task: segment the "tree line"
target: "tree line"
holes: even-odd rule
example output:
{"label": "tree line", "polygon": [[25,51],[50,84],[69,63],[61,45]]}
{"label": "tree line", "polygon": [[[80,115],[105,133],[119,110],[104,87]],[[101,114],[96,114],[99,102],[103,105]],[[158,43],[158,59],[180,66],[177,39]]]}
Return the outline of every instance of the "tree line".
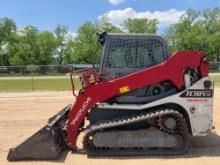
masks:
{"label": "tree line", "polygon": [[[157,19],[134,18],[125,20],[122,25],[118,27],[111,23],[108,17],[104,16],[101,19],[94,23],[89,21],[81,25],[77,31],[77,35],[75,37],[70,34],[67,26],[62,25],[58,25],[53,32],[45,31],[39,31],[35,26],[26,26],[21,28],[17,27],[15,22],[11,19],[7,18],[0,18],[0,66],[21,65],[27,66],[28,65],[49,65],[53,64],[60,65],[72,63],[85,63],[94,64],[99,63],[101,52],[101,45],[97,42],[96,35],[97,32],[128,33],[140,33],[157,34],[159,23]],[[182,16],[178,23],[169,26],[163,36],[168,42],[170,53],[172,53],[178,50],[198,50],[203,51],[207,54],[210,61],[215,61],[220,62],[220,8],[215,8],[213,9],[208,9],[201,11],[190,9]]]}

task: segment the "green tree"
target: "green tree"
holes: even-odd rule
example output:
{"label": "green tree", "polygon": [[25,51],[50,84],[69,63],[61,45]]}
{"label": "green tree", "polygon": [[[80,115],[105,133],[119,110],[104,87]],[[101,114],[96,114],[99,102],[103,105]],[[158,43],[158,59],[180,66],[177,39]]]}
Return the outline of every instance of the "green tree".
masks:
{"label": "green tree", "polygon": [[11,56],[10,61],[12,65],[24,65],[37,64],[37,60],[36,59],[40,56],[40,52],[37,45],[38,35],[39,32],[37,28],[32,26],[27,26],[25,27],[19,31],[19,34],[14,43],[10,45],[9,52]]}
{"label": "green tree", "polygon": [[207,36],[207,38],[209,42],[209,48],[207,51],[208,54],[211,60],[220,62],[220,43],[219,45],[220,39],[220,8],[215,8],[213,9],[207,9],[202,12],[202,18],[203,18],[200,22],[201,25],[205,28]]}
{"label": "green tree", "polygon": [[53,60],[53,56],[55,51],[57,47],[57,43],[56,39],[53,34],[54,33],[49,32],[45,31],[47,32],[43,32],[39,34],[38,33],[37,42],[37,48],[38,48],[37,52],[36,52],[39,56],[35,59],[37,64],[41,65],[45,65],[52,64]]}
{"label": "green tree", "polygon": [[0,65],[10,65],[10,61],[9,63],[10,57],[8,53],[8,48],[13,41],[16,36],[16,26],[14,21],[10,19],[6,18],[2,18],[1,20],[0,18]]}
{"label": "green tree", "polygon": [[71,50],[68,52],[67,59],[72,62],[77,63],[86,63],[95,64],[99,63],[101,55],[101,46],[98,42],[96,37],[96,33],[109,32],[117,33],[122,32],[121,29],[112,24],[108,18],[109,17],[102,17],[96,24],[90,23],[92,22],[87,22],[80,27],[77,33],[77,35],[73,42],[69,41],[67,48]]}
{"label": "green tree", "polygon": [[67,37],[69,37],[68,34],[68,27],[66,26],[58,25],[55,29],[55,31],[54,31],[57,43],[57,47],[56,51],[55,55],[56,53],[57,64],[62,65],[64,62],[65,57],[66,53],[68,50],[67,45],[70,39]]}
{"label": "green tree", "polygon": [[1,20],[0,18],[0,44],[1,44],[5,41],[9,41],[12,36],[16,31],[16,27],[15,22],[11,19],[6,18],[2,18]]}
{"label": "green tree", "polygon": [[105,32],[118,33],[122,33],[122,30],[111,23],[109,18],[107,16],[103,16],[97,23],[97,28],[99,32]]}
{"label": "green tree", "polygon": [[201,11],[197,11],[192,9],[189,9],[184,16],[183,15],[179,22],[169,27],[166,34],[166,37],[168,41],[170,49],[173,52],[179,50],[188,50],[203,51],[208,55],[208,59],[211,61],[220,61],[220,47],[218,43],[219,41],[220,33],[219,28],[220,30],[220,20],[219,22],[220,15],[220,11],[217,7],[216,9],[209,9]]}
{"label": "green tree", "polygon": [[53,34],[53,33],[45,31],[46,32],[39,32],[37,28],[32,26],[26,26],[18,32],[18,35],[14,41],[9,47],[10,61],[12,65],[45,65],[52,64],[53,60],[54,53],[57,47],[57,43],[56,39]]}
{"label": "green tree", "polygon": [[142,33],[155,34],[157,30],[158,21],[155,19],[149,20],[151,19],[140,18],[136,18],[130,19],[130,18],[126,20],[125,20],[122,25],[125,30],[129,33]]}
{"label": "green tree", "polygon": [[75,43],[74,39],[69,39],[67,43],[66,44],[65,54],[64,59],[64,63],[66,64],[73,63],[75,61],[74,58],[74,41]]}
{"label": "green tree", "polygon": [[100,52],[100,46],[98,42],[97,44],[96,34],[97,30],[97,26],[91,23],[91,22],[87,22],[81,26],[78,31],[75,39],[73,44],[73,48],[74,50],[72,56],[72,62],[77,63],[87,63],[96,64],[98,61],[101,53]]}

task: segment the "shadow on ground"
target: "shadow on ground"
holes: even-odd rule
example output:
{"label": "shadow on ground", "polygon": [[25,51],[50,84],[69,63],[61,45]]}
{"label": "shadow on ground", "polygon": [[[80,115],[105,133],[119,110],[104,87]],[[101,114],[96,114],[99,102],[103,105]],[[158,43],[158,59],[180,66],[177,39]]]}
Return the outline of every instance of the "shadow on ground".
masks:
{"label": "shadow on ground", "polygon": [[143,159],[150,158],[154,159],[156,158],[169,159],[188,158],[193,158],[205,156],[208,157],[219,157],[220,155],[220,136],[213,132],[211,133],[209,133],[208,136],[202,137],[192,137],[190,146],[188,150],[185,154],[176,156],[132,156],[134,157],[126,156],[111,156],[93,157],[94,156],[88,158],[92,159],[115,159]]}
{"label": "shadow on ground", "polygon": [[[208,157],[219,157],[220,155],[220,136],[219,136],[215,133],[211,132],[208,136],[202,137],[192,137],[191,139],[191,143],[190,147],[187,152],[183,155],[175,156],[105,156],[96,157],[94,156],[88,158],[90,159],[113,159],[117,160],[136,159],[169,159],[188,158],[193,158],[205,156]],[[51,162],[55,162],[64,163],[69,152],[68,150],[67,150],[63,152],[57,160],[47,160],[45,161]],[[82,150],[77,151],[79,152],[72,152],[72,154],[81,154],[85,155],[85,152]]]}
{"label": "shadow on ground", "polygon": [[217,157],[215,156],[220,156],[220,136],[215,133],[211,132],[208,136],[202,137],[192,137],[191,141],[191,145],[189,149],[185,155],[183,156],[188,157],[210,156],[212,156]]}

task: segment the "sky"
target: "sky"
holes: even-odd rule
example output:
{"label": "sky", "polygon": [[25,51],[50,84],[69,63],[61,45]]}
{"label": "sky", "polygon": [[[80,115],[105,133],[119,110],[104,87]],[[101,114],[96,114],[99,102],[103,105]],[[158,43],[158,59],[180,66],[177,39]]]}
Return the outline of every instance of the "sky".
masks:
{"label": "sky", "polygon": [[176,23],[179,19],[185,12],[189,8],[200,10],[210,8],[220,7],[220,0],[152,0],[84,0],[0,0],[0,18],[7,17],[13,19],[16,23],[18,27],[22,27],[27,25],[31,25],[36,26],[39,30],[43,31],[47,30],[49,31],[53,31],[55,27],[59,24],[68,26],[71,33],[77,33],[77,29],[84,23],[88,21],[96,22],[98,20],[103,16],[108,16],[112,23],[120,27],[123,21],[128,18],[146,18],[151,19],[155,18],[159,20],[159,32],[163,32],[170,24]]}

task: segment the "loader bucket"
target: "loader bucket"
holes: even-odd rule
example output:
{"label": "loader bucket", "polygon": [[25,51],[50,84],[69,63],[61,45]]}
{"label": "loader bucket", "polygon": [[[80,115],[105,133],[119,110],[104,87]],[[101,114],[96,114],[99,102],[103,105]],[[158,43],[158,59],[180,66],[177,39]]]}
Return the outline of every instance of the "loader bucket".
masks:
{"label": "loader bucket", "polygon": [[10,149],[10,150],[7,157],[8,161],[29,160],[48,160],[55,159],[59,158],[59,157],[61,153],[66,147],[66,138],[65,134],[62,129],[61,130],[60,124],[62,121],[66,121],[68,114],[71,105],[68,105],[56,115],[49,119],[48,124],[41,129],[26,140],[15,148]]}

